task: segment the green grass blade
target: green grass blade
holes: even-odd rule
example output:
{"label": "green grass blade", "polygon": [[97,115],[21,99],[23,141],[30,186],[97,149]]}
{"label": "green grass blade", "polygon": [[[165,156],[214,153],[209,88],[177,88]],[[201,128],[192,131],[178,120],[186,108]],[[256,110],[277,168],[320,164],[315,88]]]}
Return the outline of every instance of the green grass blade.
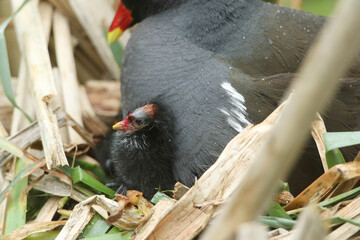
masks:
{"label": "green grass blade", "polygon": [[121,233],[105,234],[100,236],[96,236],[86,237],[82,239],[84,240],[130,240],[132,239],[131,236],[133,232],[134,231],[130,231],[130,232],[125,233]]}
{"label": "green grass blade", "polygon": [[339,225],[345,223],[349,223],[358,227],[360,227],[360,222],[358,221],[353,220],[341,217],[329,217],[331,218],[327,218],[322,221],[329,222],[330,224]]}
{"label": "green grass blade", "polygon": [[117,233],[124,231],[125,230],[120,230],[120,229],[114,226],[109,230],[108,234]]}
{"label": "green grass blade", "polygon": [[325,207],[331,205],[332,205],[341,201],[347,200],[357,196],[360,194],[360,187],[358,187],[349,191],[338,195],[329,199],[323,201],[317,204],[320,205],[318,206]]}
{"label": "green grass blade", "polygon": [[95,195],[95,193],[88,189],[87,186],[84,185],[80,183],[81,184],[77,184],[73,185],[74,189],[78,190],[79,191],[88,197],[91,197]]}
{"label": "green grass blade", "polygon": [[357,131],[353,132],[329,132],[324,134],[324,138],[326,150],[329,151],[338,148],[355,145],[360,144],[360,131]]}
{"label": "green grass blade", "polygon": [[[0,194],[0,203],[3,201],[5,194],[13,188],[16,184],[24,179],[33,168],[34,167],[38,164],[40,160],[36,162],[23,169],[23,170],[18,172],[18,173],[14,179]],[[0,136],[0,149],[3,149],[11,153],[17,157],[25,162],[27,162],[27,161],[23,152],[20,148],[5,138]]]}
{"label": "green grass blade", "polygon": [[9,152],[19,158],[24,159],[26,158],[22,149],[5,138],[1,136],[0,137],[0,149],[3,149]]}
{"label": "green grass blade", "polygon": [[326,159],[329,170],[330,169],[334,166],[340,164],[344,164],[346,162],[340,150],[338,149],[333,149],[331,150],[326,152]]}
{"label": "green grass blade", "polygon": [[275,217],[261,216],[260,219],[261,222],[270,227],[277,228],[292,229],[296,222],[296,221],[288,219]]}
{"label": "green grass blade", "polygon": [[87,225],[84,229],[80,237],[87,237],[101,235],[105,234],[112,226],[113,225],[108,224],[105,219],[98,214],[95,214],[94,216]]}
{"label": "green grass blade", "polygon": [[282,218],[292,220],[292,219],[280,205],[279,203],[273,202],[269,210],[268,209],[268,214],[269,216]]}
{"label": "green grass blade", "polygon": [[111,181],[111,179],[107,177],[105,173],[101,167],[100,167],[95,164],[89,163],[85,161],[79,160],[76,161],[76,162],[82,169],[90,171],[96,175],[102,182],[106,183]]}
{"label": "green grass blade", "polygon": [[78,183],[81,182],[86,185],[99,192],[105,193],[106,194],[111,198],[113,198],[115,193],[116,192],[112,189],[106,186],[96,179],[87,173],[87,172],[80,168],[80,166],[78,166],[72,169],[72,178],[74,183]]}
{"label": "green grass blade", "polygon": [[60,166],[59,169],[66,175],[71,178],[72,178],[72,168],[70,166],[64,165],[65,166]]}
{"label": "green grass blade", "polygon": [[329,169],[333,166],[338,164],[342,164],[345,163],[345,160],[339,149],[339,148],[344,147],[360,144],[360,131],[356,131],[358,132],[336,132],[326,133],[324,134],[324,138],[326,150],[326,156],[327,162]]}
{"label": "green grass blade", "polygon": [[26,222],[27,197],[27,181],[28,179],[24,173],[28,169],[27,165],[27,161],[23,159],[18,159],[16,163],[15,169],[15,173],[18,177],[20,174],[21,178],[13,184],[13,188],[10,193],[8,197],[6,213],[5,228],[5,235],[13,231],[19,227],[24,225]]}
{"label": "green grass blade", "polygon": [[[40,160],[39,160],[36,162],[31,164],[18,173],[11,183],[0,193],[0,203],[3,201],[6,194],[8,192],[18,183],[22,181],[24,181],[23,180],[35,166],[39,164]],[[24,161],[26,160],[21,159]]]}
{"label": "green grass blade", "polygon": [[44,232],[34,233],[23,239],[26,240],[55,240],[58,235],[60,232],[60,230],[53,230],[55,231],[50,231]]}
{"label": "green grass blade", "polygon": [[151,201],[153,204],[157,204],[160,200],[165,199],[169,199],[171,198],[167,195],[163,193],[158,191],[152,198]]}

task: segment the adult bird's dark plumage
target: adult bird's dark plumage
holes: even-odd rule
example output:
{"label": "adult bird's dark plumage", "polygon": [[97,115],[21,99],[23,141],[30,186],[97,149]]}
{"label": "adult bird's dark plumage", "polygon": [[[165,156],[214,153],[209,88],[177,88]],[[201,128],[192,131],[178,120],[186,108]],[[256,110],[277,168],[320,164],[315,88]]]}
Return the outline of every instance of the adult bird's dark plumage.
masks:
{"label": "adult bird's dark plumage", "polygon": [[[156,98],[166,108],[172,110],[174,121],[174,161],[172,167],[175,179],[189,186],[215,161],[228,142],[240,131],[250,123],[259,123],[277,106],[283,94],[311,44],[323,25],[325,18],[294,10],[276,6],[257,0],[125,0],[120,3],[118,14],[125,17],[119,22],[115,18],[110,30],[109,39],[113,40],[124,30],[135,23],[141,22],[134,31],[127,45],[122,64],[121,81],[122,106],[124,113],[134,110],[140,103]],[[332,104],[325,120],[329,131],[359,130],[360,107],[359,58],[343,83],[336,100]],[[315,167],[317,172],[321,171],[321,164],[305,163],[301,165],[310,168]],[[306,170],[299,178],[304,178],[303,183],[307,184],[313,175],[306,181]],[[119,14],[126,8],[125,15]]]}
{"label": "adult bird's dark plumage", "polygon": [[125,194],[127,190],[137,190],[142,192],[146,198],[151,198],[156,191],[157,188],[163,190],[171,190],[175,182],[172,174],[173,148],[173,136],[172,129],[173,121],[171,113],[156,103],[148,103],[132,112],[123,120],[115,124],[112,129],[117,130],[110,134],[108,138],[102,143],[98,152],[98,156],[103,159],[103,164],[107,169],[111,169],[114,176],[114,181],[111,185],[118,187],[117,193]]}

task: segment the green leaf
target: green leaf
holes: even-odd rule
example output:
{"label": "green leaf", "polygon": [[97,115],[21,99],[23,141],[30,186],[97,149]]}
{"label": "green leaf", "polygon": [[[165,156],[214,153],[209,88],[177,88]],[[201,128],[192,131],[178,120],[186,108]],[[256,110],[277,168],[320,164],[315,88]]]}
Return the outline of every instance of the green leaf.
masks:
{"label": "green leaf", "polygon": [[287,219],[292,220],[292,219],[280,205],[279,203],[273,202],[270,209],[268,211],[268,215],[274,217],[283,218]]}
{"label": "green leaf", "polygon": [[338,148],[350,146],[358,144],[360,144],[360,131],[356,131],[358,132],[336,132],[326,133],[324,134],[324,138],[326,150],[326,156],[328,167],[330,168],[335,165],[345,163],[345,160],[343,156]]}
{"label": "green leaf", "polygon": [[96,175],[98,177],[105,183],[112,181],[106,176],[106,175],[102,168],[98,166],[95,164],[89,163],[85,161],[79,160],[76,161],[76,162],[82,169],[90,171]]}
{"label": "green leaf", "polygon": [[338,148],[355,145],[360,144],[360,131],[356,131],[354,132],[329,132],[324,134],[324,139],[325,143],[326,151],[329,151]]}
{"label": "green leaf", "polygon": [[[17,173],[15,178],[14,179],[0,194],[0,204],[4,199],[5,194],[13,188],[16,184],[24,179],[29,173],[40,161],[40,160],[36,162],[23,169]],[[24,162],[27,162],[23,150],[5,138],[1,136],[0,137],[0,148],[5,150],[11,153],[20,159]]]}
{"label": "green leaf", "polygon": [[49,194],[47,194],[41,191],[39,191],[35,189],[31,189],[28,193],[27,202],[26,222],[31,221],[35,219],[39,213],[41,208],[46,202],[49,198]]}
{"label": "green leaf", "polygon": [[360,222],[358,221],[353,220],[341,217],[329,217],[331,218],[327,218],[322,221],[329,222],[330,224],[339,225],[345,223],[349,223],[358,227],[360,227]]}
{"label": "green leaf", "polygon": [[111,225],[107,223],[106,223],[105,219],[98,214],[95,214],[94,216],[87,225],[84,229],[81,235],[81,237],[85,237],[101,235],[105,234],[111,227]]}
{"label": "green leaf", "polygon": [[[19,227],[24,225],[26,222],[27,197],[26,191],[27,189],[27,175],[22,173],[28,173],[27,161],[23,159],[17,159],[15,167],[15,174],[18,175],[14,178],[18,178],[15,184],[12,184],[15,180],[8,186],[12,185],[13,187],[8,197],[6,213],[5,235],[13,231]],[[4,189],[7,190],[8,188]]]}
{"label": "green leaf", "polygon": [[64,165],[65,166],[60,166],[59,169],[66,175],[71,178],[72,178],[72,168],[70,166]]}
{"label": "green leaf", "polygon": [[81,182],[86,185],[97,191],[107,194],[110,198],[113,198],[115,193],[116,192],[112,189],[106,186],[90,175],[87,172],[80,168],[80,166],[78,166],[72,169],[72,178],[74,183],[78,183]]}
{"label": "green leaf", "polygon": [[341,201],[347,200],[355,197],[359,195],[360,191],[360,187],[358,187],[349,191],[338,195],[329,199],[323,201],[317,204],[320,205],[318,206],[324,207],[335,204]]}
{"label": "green leaf", "polygon": [[0,148],[5,150],[5,151],[9,152],[14,155],[18,158],[25,159],[25,156],[23,150],[16,145],[12,143],[12,142],[8,140],[4,137],[0,136]]}
{"label": "green leaf", "polygon": [[340,164],[344,164],[346,162],[340,150],[338,149],[333,149],[331,150],[326,152],[326,157],[327,165],[329,169],[336,165]]}
{"label": "green leaf", "polygon": [[9,100],[13,105],[15,107],[20,110],[29,121],[32,122],[32,119],[25,112],[25,111],[20,108],[17,104],[15,99],[13,90],[11,82],[11,76],[9,63],[8,56],[6,41],[4,32],[6,28],[9,23],[13,18],[29,0],[25,0],[21,6],[8,18],[1,24],[0,25],[0,77],[5,94]]}
{"label": "green leaf", "polygon": [[52,231],[48,231],[44,232],[34,233],[23,239],[26,240],[55,240],[58,235],[60,232],[60,230],[54,230]]}
{"label": "green leaf", "polygon": [[274,228],[278,228],[291,229],[295,225],[296,221],[284,218],[272,217],[265,216],[261,216],[260,219],[261,222],[270,227]]}
{"label": "green leaf", "polygon": [[17,174],[15,178],[13,180],[0,194],[0,204],[4,199],[5,194],[11,190],[15,185],[23,180],[38,163],[39,165],[40,160],[39,160],[36,162],[31,164]]}
{"label": "green leaf", "polygon": [[120,230],[120,229],[116,227],[112,227],[109,231],[108,234],[116,233],[124,231],[125,230]]}
{"label": "green leaf", "polygon": [[133,232],[134,231],[130,231],[130,232],[125,233],[121,233],[105,234],[100,236],[96,236],[86,237],[82,239],[84,240],[130,240],[132,239],[131,236]]}
{"label": "green leaf", "polygon": [[151,200],[151,201],[153,204],[157,204],[160,200],[165,199],[169,199],[171,198],[167,195],[163,193],[158,191],[153,197]]}
{"label": "green leaf", "polygon": [[76,184],[73,186],[74,188],[75,189],[86,195],[87,197],[91,197],[95,195],[92,191],[87,188],[88,187],[80,183],[78,184]]}
{"label": "green leaf", "polygon": [[61,209],[65,207],[63,206],[67,205],[65,204],[69,202],[70,198],[71,197],[66,196],[64,197],[62,197],[58,203],[58,209]]}

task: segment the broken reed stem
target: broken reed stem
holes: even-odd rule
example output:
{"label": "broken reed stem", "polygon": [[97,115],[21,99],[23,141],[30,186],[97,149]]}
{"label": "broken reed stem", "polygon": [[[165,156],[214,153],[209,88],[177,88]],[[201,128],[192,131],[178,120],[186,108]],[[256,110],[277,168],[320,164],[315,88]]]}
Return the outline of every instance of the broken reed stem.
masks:
{"label": "broken reed stem", "polygon": [[310,240],[315,239],[320,240],[325,238],[326,232],[322,221],[320,218],[319,209],[317,205],[311,205],[307,207],[306,207],[302,213],[300,215],[297,223],[294,228],[293,235],[290,239],[297,240]]}
{"label": "broken reed stem", "polygon": [[275,124],[268,139],[256,154],[247,174],[232,196],[231,201],[225,206],[222,214],[215,220],[213,225],[205,231],[200,239],[215,240],[227,239],[232,236],[240,224],[253,220],[267,208],[280,179],[285,178],[294,164],[296,157],[306,140],[312,122],[317,112],[322,110],[333,95],[339,82],[339,78],[343,75],[350,66],[352,60],[356,55],[360,42],[360,14],[360,1],[356,0],[341,1],[333,18],[329,19],[319,38],[310,50],[300,70],[299,76],[290,89],[295,89],[277,122]]}
{"label": "broken reed stem", "polygon": [[[41,136],[48,168],[52,168],[68,164],[64,153],[55,115],[53,113],[49,107],[48,103],[56,93],[53,75],[44,32],[43,32],[41,20],[36,1],[29,1],[19,14],[15,18],[15,26],[20,49],[25,59],[31,82],[32,95],[33,95],[36,108],[36,113],[40,126]],[[16,9],[22,4],[23,0],[11,0],[12,8]]]}
{"label": "broken reed stem", "polygon": [[[32,117],[34,111],[33,106],[29,100],[28,102],[28,98],[31,94],[29,91],[29,82],[26,64],[23,55],[20,60],[20,64],[18,76],[18,83],[16,91],[16,100],[19,105],[23,109]],[[44,2],[39,2],[39,11],[46,41],[48,44],[50,34],[51,26],[52,12],[53,12],[52,8],[48,3]],[[18,109],[14,108],[11,129],[11,133],[12,135],[19,131],[20,129],[25,127],[30,124],[24,116]]]}
{"label": "broken reed stem", "polygon": [[312,126],[311,133],[312,136],[315,141],[321,160],[324,171],[325,172],[329,171],[326,159],[326,149],[323,135],[327,132],[324,122],[322,118],[319,113],[316,114],[316,118],[314,121]]}
{"label": "broken reed stem", "polygon": [[[65,109],[64,105],[64,101],[63,96],[64,96],[62,91],[63,91],[62,83],[60,74],[59,69],[55,67],[54,69],[53,67],[53,73],[56,86],[56,87],[58,91],[58,95],[51,101],[51,105],[52,109],[55,109],[59,107],[62,109]],[[60,133],[63,143],[64,144],[68,144],[70,141],[68,127],[61,127],[60,129]]]}
{"label": "broken reed stem", "polygon": [[39,11],[43,28],[46,41],[48,44],[50,36],[53,14],[53,9],[51,5],[47,2],[41,1],[39,4]]}
{"label": "broken reed stem", "polygon": [[[34,112],[33,106],[30,100],[29,102],[27,97],[31,95],[29,89],[29,80],[25,60],[23,55],[20,60],[20,64],[18,76],[18,82],[16,92],[16,101],[19,105],[23,109],[33,118]],[[39,11],[46,41],[48,44],[50,34],[51,26],[52,13],[53,11],[51,5],[45,2],[39,2]],[[27,127],[30,123],[24,116],[17,108],[14,108],[13,117],[12,116],[11,135],[13,135],[21,129]]]}
{"label": "broken reed stem", "polygon": [[[70,30],[70,25],[66,17],[61,14],[57,9],[54,15],[54,21],[53,26],[55,43],[56,57],[58,66],[60,71],[62,91],[61,90],[58,92],[62,92],[65,110],[76,122],[82,125],[81,108],[79,93],[79,86],[76,73],[75,60],[74,56],[73,47],[72,36]],[[69,137],[70,142],[67,142],[67,144],[74,144],[76,145],[85,143],[84,140],[70,127],[68,127]]]}

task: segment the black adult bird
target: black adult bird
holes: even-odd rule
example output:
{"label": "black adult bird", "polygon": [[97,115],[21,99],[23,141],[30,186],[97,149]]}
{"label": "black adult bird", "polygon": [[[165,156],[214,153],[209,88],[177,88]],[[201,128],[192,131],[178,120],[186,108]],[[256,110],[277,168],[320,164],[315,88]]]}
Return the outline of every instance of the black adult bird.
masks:
{"label": "black adult bird", "polygon": [[98,152],[98,157],[102,159],[102,163],[111,169],[115,179],[111,185],[118,187],[117,193],[125,194],[127,190],[137,190],[142,192],[146,198],[151,198],[158,187],[162,190],[171,190],[175,182],[172,173],[171,166],[173,159],[172,125],[173,121],[170,112],[165,110],[160,104],[154,103],[149,103],[142,107],[138,108],[127,116],[125,119],[115,124],[112,128],[117,131],[113,132],[102,144]]}
{"label": "black adult bird", "polygon": [[[172,110],[174,118],[174,143],[176,147],[174,154],[173,172],[175,179],[189,186],[215,161],[227,143],[240,131],[250,123],[259,123],[276,107],[310,45],[323,25],[325,18],[294,10],[276,6],[256,0],[123,0],[120,5],[109,32],[109,41],[113,41],[128,27],[141,21],[138,27],[134,30],[126,48],[122,64],[121,81],[122,106],[125,113],[134,109],[142,102],[156,98],[168,109]],[[359,58],[344,83],[337,99],[333,101],[326,123],[329,131],[342,131],[359,129],[360,84],[357,78],[359,74]],[[321,172],[320,162],[302,162],[303,170],[295,176],[303,178],[296,192],[314,179],[313,172]]]}

